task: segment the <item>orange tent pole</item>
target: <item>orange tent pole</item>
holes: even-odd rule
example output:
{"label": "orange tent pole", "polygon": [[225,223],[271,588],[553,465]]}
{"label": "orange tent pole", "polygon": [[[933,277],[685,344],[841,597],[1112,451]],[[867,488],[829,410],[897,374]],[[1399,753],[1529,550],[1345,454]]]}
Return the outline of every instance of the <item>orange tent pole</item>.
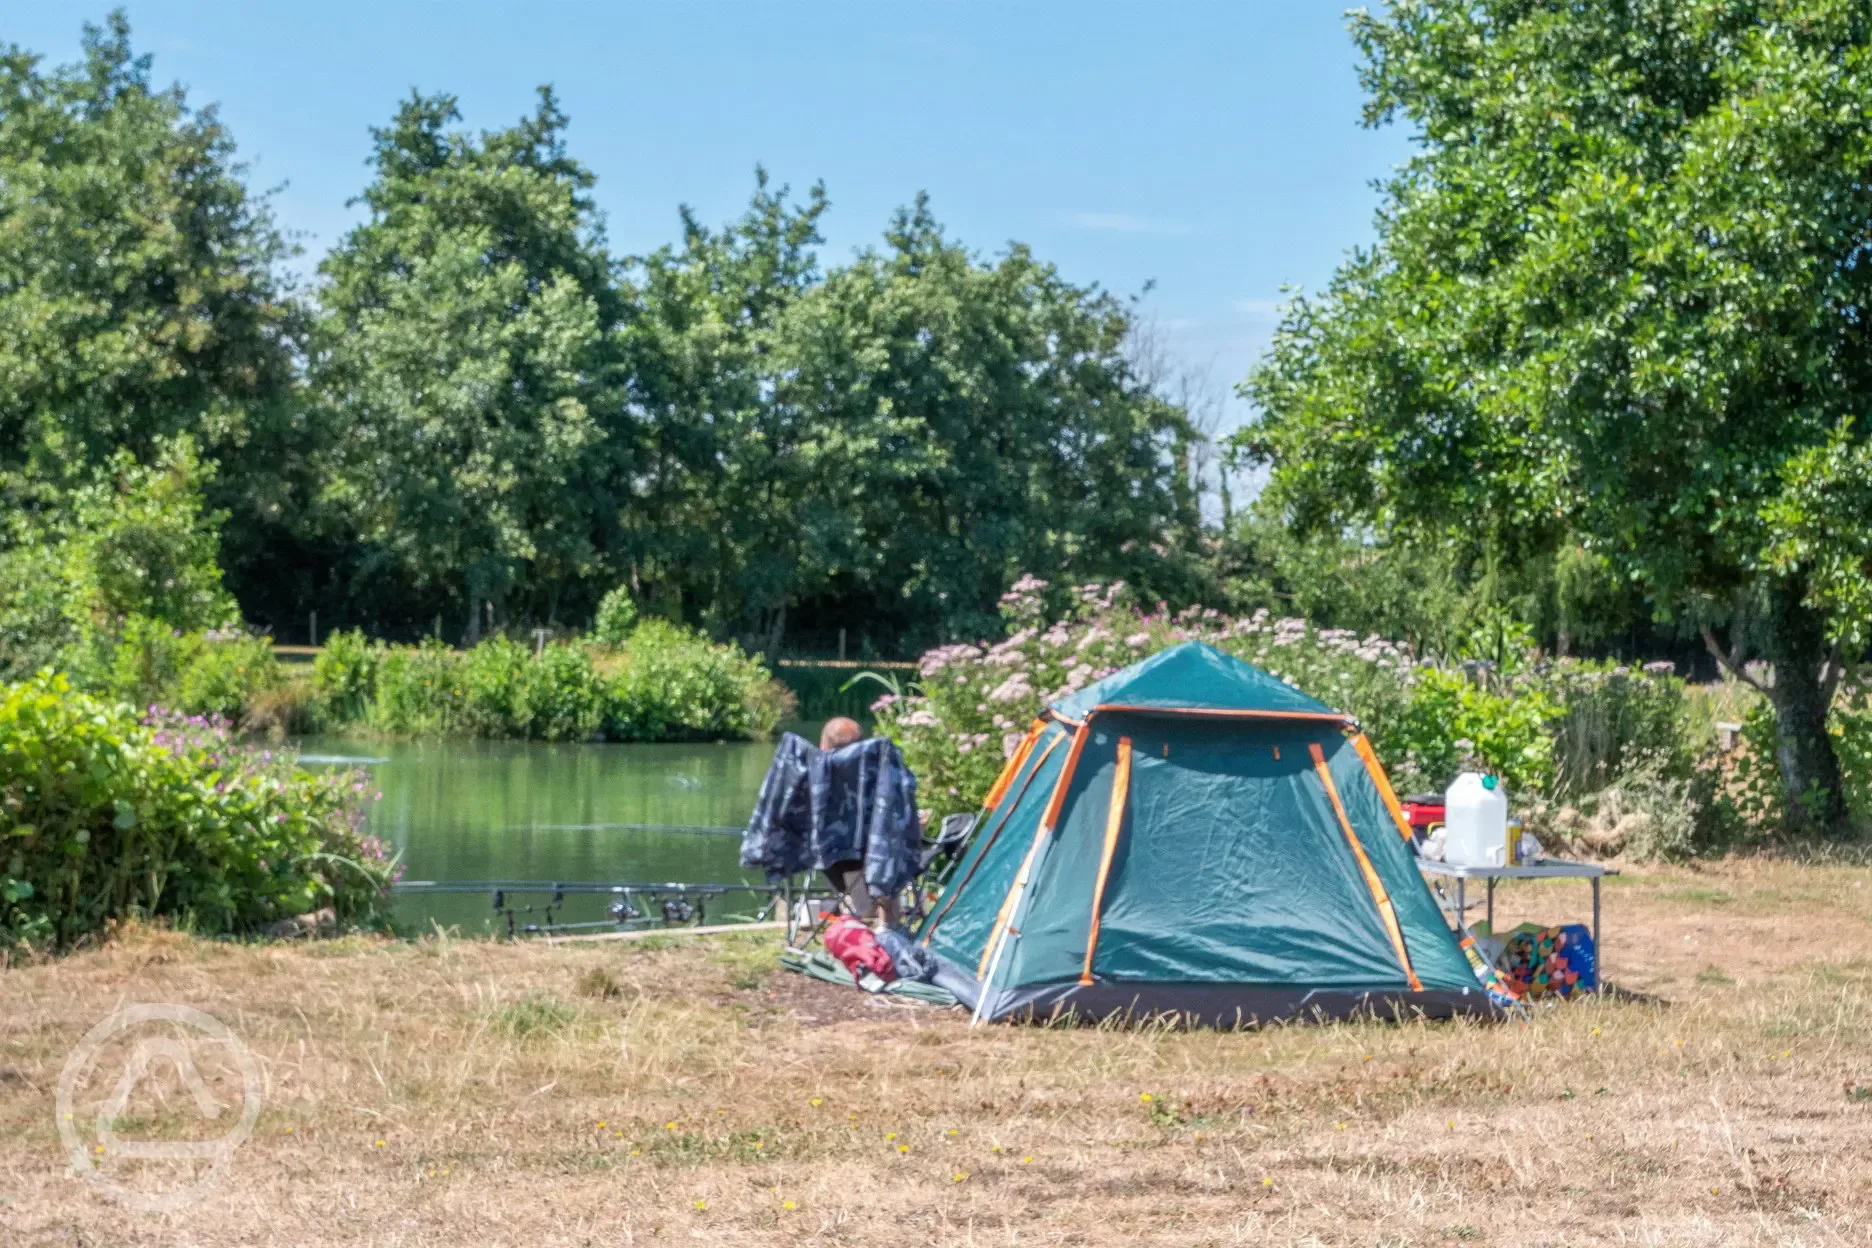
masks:
{"label": "orange tent pole", "polygon": [[1131,766],[1131,738],[1121,737],[1118,744],[1118,752],[1104,840],[1093,896],[1087,947],[1080,983],[1087,986],[1093,983],[1093,965],[1101,921],[1102,902],[1126,809]]}
{"label": "orange tent pole", "polygon": [[1075,733],[1072,745],[1059,778],[1036,830],[1033,841],[1003,902],[977,968],[978,978],[985,975],[998,943],[1004,939],[1019,897],[1025,890],[1030,872],[1039,848],[1053,828],[1089,733],[1086,724],[1082,723]]}
{"label": "orange tent pole", "polygon": [[1373,898],[1410,987],[1414,991],[1422,991],[1422,984],[1412,968],[1407,949],[1392,903],[1368,856],[1351,825],[1319,743],[1311,743],[1309,747],[1316,769]]}
{"label": "orange tent pole", "polygon": [[992,809],[998,804],[1031,753],[1045,725],[1045,720],[1036,719],[1015,750],[982,803],[984,809]]}
{"label": "orange tent pole", "polygon": [[965,875],[948,893],[948,897],[941,909],[931,918],[920,943],[928,945],[938,924],[954,904],[968,884],[1023,798],[1028,788],[1054,749],[1066,738],[1062,734],[1050,742],[1042,751],[1006,809],[989,834],[981,850]]}
{"label": "orange tent pole", "polygon": [[1411,838],[1411,829],[1397,796],[1367,737],[1362,732],[1352,736],[1351,743],[1374,783],[1402,838],[1408,842]]}

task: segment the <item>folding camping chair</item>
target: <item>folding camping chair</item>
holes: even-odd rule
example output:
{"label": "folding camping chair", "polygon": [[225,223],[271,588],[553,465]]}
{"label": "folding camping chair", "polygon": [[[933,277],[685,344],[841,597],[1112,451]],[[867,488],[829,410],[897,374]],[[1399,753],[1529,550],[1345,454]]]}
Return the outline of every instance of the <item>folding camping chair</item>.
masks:
{"label": "folding camping chair", "polygon": [[[925,830],[917,858],[917,873],[899,895],[899,913],[906,927],[919,923],[936,894],[932,884],[932,870],[938,883],[960,859],[979,820],[978,812],[946,815],[937,826],[936,836]],[[787,918],[787,945],[805,949],[818,939],[825,926],[840,913],[853,913],[847,896],[828,886],[815,887],[815,873],[787,880],[782,896]],[[830,909],[816,909],[815,900],[829,903]]]}

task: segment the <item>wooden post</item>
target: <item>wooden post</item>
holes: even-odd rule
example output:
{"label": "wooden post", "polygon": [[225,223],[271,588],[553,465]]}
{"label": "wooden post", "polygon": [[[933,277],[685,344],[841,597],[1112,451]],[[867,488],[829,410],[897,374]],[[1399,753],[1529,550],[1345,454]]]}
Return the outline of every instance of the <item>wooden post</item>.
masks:
{"label": "wooden post", "polygon": [[544,649],[551,632],[550,628],[536,628],[532,631],[536,641],[536,658],[543,657]]}
{"label": "wooden post", "polygon": [[313,647],[317,647],[318,641],[317,613],[315,609],[310,611],[309,616],[309,644]]}
{"label": "wooden post", "polygon": [[838,659],[842,662],[846,660],[846,627],[840,627],[838,635]]}

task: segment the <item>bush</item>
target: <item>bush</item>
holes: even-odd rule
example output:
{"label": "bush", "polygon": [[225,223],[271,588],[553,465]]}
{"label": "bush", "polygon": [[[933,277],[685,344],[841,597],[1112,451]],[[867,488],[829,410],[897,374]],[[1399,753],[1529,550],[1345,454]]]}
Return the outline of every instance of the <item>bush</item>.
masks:
{"label": "bush", "polygon": [[1525,681],[1520,688],[1494,689],[1481,674],[1441,668],[1420,668],[1411,673],[1409,706],[1393,730],[1383,735],[1384,753],[1395,762],[1400,782],[1409,788],[1442,789],[1456,773],[1474,764],[1502,775],[1510,794],[1531,796],[1550,792],[1555,770],[1553,724],[1562,711],[1549,691]]}
{"label": "bush", "polygon": [[637,624],[638,616],[636,605],[627,588],[619,586],[605,595],[597,610],[592,637],[600,645],[615,648],[625,645]]}
{"label": "bush", "polygon": [[930,795],[957,810],[979,802],[1028,724],[1045,706],[1179,641],[1199,640],[1231,653],[1359,720],[1400,790],[1444,788],[1459,769],[1470,764],[1501,774],[1523,810],[1538,816],[1563,797],[1581,799],[1618,783],[1649,808],[1687,802],[1695,836],[1661,819],[1649,844],[1673,853],[1702,836],[1711,792],[1697,765],[1703,754],[1681,682],[1660,669],[1641,672],[1577,661],[1532,663],[1526,651],[1503,649],[1501,662],[1438,666],[1419,661],[1402,643],[1270,617],[1266,610],[1239,620],[1197,606],[1176,615],[1138,610],[1121,586],[1083,585],[1064,594],[1025,577],[1002,600],[1009,637],[993,645],[941,647],[921,657],[918,683],[907,697],[889,693],[874,704],[882,729],[896,739]]}
{"label": "bush", "polygon": [[[1783,832],[1785,816],[1781,775],[1775,757],[1777,734],[1773,710],[1765,698],[1754,702],[1742,717],[1741,745],[1727,775],[1723,795],[1737,825],[1759,837]],[[1828,724],[1841,768],[1848,810],[1861,825],[1872,824],[1872,684],[1863,671],[1839,690]]]}
{"label": "bush", "polygon": [[242,748],[219,721],[157,712],[146,723],[131,709],[74,691],[61,676],[42,676],[0,689],[0,814],[8,830],[0,866],[0,942],[65,949],[124,917],[168,918],[193,931],[242,935],[281,919],[330,905],[346,923],[381,924],[394,868],[378,842],[362,832],[366,788],[357,774],[298,771],[290,756]]}
{"label": "bush", "polygon": [[375,697],[378,668],[385,650],[381,643],[370,643],[361,630],[348,632],[338,631],[330,634],[314,662],[311,683],[315,716],[330,723],[344,724],[362,721],[368,716]]}
{"label": "bush", "polygon": [[760,738],[771,733],[791,707],[790,696],[761,665],[734,646],[721,646],[660,619],[640,623],[620,650],[554,642],[537,653],[505,637],[494,637],[461,654],[432,639],[417,648],[366,643],[361,634],[334,634],[313,669],[316,717],[332,728],[356,724],[397,736],[463,736],[561,741],[656,741]]}
{"label": "bush", "polygon": [[652,618],[640,624],[606,674],[611,694],[605,727],[605,736],[617,741],[658,741],[764,737],[772,732],[788,709],[791,696],[772,679],[766,668],[733,645],[718,645],[666,621]]}
{"label": "bush", "polygon": [[70,672],[79,687],[139,706],[166,705],[189,715],[205,715],[237,720],[260,695],[281,689],[285,682],[269,638],[181,631],[148,617],[132,615],[114,638],[95,635],[69,657]]}
{"label": "bush", "polygon": [[269,637],[209,638],[182,671],[173,694],[162,700],[184,713],[238,721],[261,695],[282,689],[285,681]]}
{"label": "bush", "polygon": [[441,736],[456,733],[463,721],[464,690],[460,680],[460,660],[442,641],[430,637],[417,646],[386,648],[377,665],[375,690],[368,717],[368,725],[386,734],[404,736]]}

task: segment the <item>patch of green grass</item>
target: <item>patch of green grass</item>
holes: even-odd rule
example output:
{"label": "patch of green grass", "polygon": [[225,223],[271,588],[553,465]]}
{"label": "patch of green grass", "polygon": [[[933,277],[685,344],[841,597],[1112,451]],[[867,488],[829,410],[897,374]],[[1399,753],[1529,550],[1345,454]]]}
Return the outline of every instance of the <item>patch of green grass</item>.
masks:
{"label": "patch of green grass", "polygon": [[627,993],[626,986],[620,982],[608,967],[599,966],[589,968],[580,975],[575,986],[579,995],[601,1000],[614,1000],[624,997]]}
{"label": "patch of green grass", "polygon": [[1724,905],[1736,901],[1735,895],[1727,890],[1713,887],[1696,886],[1692,887],[1661,890],[1658,895],[1661,899],[1689,902],[1695,904]]}
{"label": "patch of green grass", "polygon": [[769,975],[780,969],[780,942],[762,934],[720,936],[713,950],[712,962],[727,968],[729,984],[739,990],[757,990],[765,984]]}
{"label": "patch of green grass", "polygon": [[1735,981],[1717,968],[1713,967],[1707,967],[1696,975],[1696,982],[1708,985],[1731,985]]}
{"label": "patch of green grass", "polygon": [[494,1020],[497,1028],[518,1039],[545,1034],[555,1034],[563,1031],[578,1019],[578,1008],[544,994],[536,993],[522,1000],[503,1006],[496,1012]]}

